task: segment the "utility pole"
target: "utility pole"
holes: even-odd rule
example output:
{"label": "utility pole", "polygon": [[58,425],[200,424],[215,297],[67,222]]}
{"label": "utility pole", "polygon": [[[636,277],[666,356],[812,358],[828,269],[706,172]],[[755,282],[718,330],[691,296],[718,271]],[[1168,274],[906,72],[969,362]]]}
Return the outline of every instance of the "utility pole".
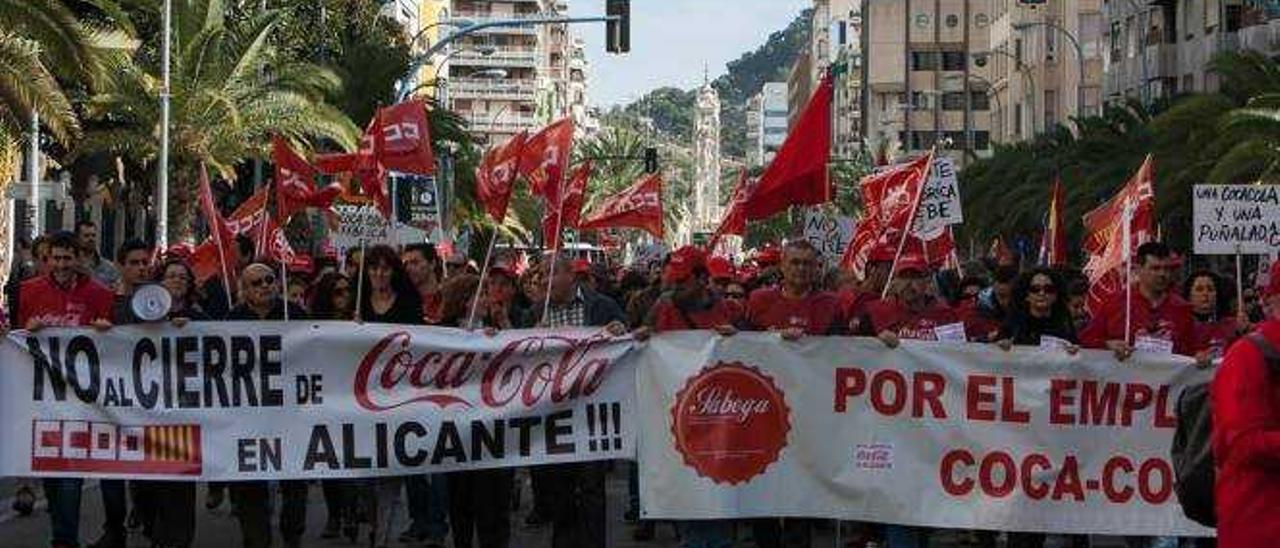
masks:
{"label": "utility pole", "polygon": [[33,109],[31,116],[31,136],[28,157],[28,179],[30,186],[30,200],[33,211],[31,231],[32,242],[41,235],[42,205],[39,197],[40,161],[39,141],[40,137],[38,112]]}
{"label": "utility pole", "polygon": [[159,249],[166,249],[168,245],[168,191],[170,108],[171,90],[170,76],[171,22],[172,0],[164,0],[162,22],[162,48],[161,52],[162,74],[162,84],[160,92],[161,110],[161,145],[158,162],[158,176],[156,197],[158,221],[157,225],[156,244]]}
{"label": "utility pole", "polygon": [[1083,55],[1083,50],[1078,40],[1074,35],[1057,24],[1046,21],[1035,21],[1031,22],[1017,23],[1012,26],[1016,30],[1023,31],[1031,27],[1040,26],[1061,33],[1070,41],[1077,53],[1079,80],[1077,84],[1077,115],[1083,117],[1084,113],[1085,93],[1085,82],[1086,78],[1085,69],[1085,61]]}

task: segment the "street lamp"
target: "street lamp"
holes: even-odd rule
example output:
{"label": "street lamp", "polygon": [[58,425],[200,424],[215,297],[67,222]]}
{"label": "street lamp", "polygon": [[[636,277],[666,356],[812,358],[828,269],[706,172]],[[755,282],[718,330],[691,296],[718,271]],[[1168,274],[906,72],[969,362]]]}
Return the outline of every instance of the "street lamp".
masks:
{"label": "street lamp", "polygon": [[1057,24],[1045,21],[1037,21],[1035,22],[1028,22],[1016,23],[1012,25],[1013,30],[1024,31],[1033,27],[1042,26],[1060,33],[1064,35],[1068,39],[1075,49],[1077,53],[1079,80],[1077,87],[1077,112],[1083,117],[1085,113],[1084,101],[1085,95],[1084,84],[1085,86],[1085,61],[1083,55],[1083,50],[1078,40],[1074,35]]}
{"label": "street lamp", "polygon": [[[1000,113],[1004,111],[1003,105],[999,95],[994,91],[995,87],[989,79],[975,74],[971,73],[967,75],[970,80],[980,82],[986,86],[986,94],[991,97],[995,98],[997,109]],[[976,155],[974,151],[974,143],[972,125],[966,125],[966,133],[967,149]],[[964,79],[966,75],[958,74],[952,74],[944,76],[944,80],[954,81]],[[995,114],[991,113],[989,117],[995,120]]]}
{"label": "street lamp", "polygon": [[1140,91],[1140,97],[1143,105],[1146,106],[1149,102],[1149,88],[1150,82],[1149,77],[1148,66],[1146,37],[1149,27],[1150,10],[1142,7],[1137,0],[1127,0],[1132,10],[1141,12],[1142,18],[1142,26],[1140,30],[1139,43],[1141,47],[1139,52],[1142,58],[1142,87]]}
{"label": "street lamp", "polygon": [[[975,52],[971,55],[975,57],[983,57],[989,55],[1000,55],[1013,60],[1015,64],[1015,69],[1023,78],[1026,84],[1028,97],[1030,98],[1030,106],[1031,114],[1029,117],[1031,123],[1033,136],[1037,131],[1035,121],[1036,105],[1035,101],[1036,97],[1034,76],[1022,63],[1020,57],[1009,52],[1003,49],[994,49],[992,50]],[[1021,127],[1016,129],[1021,132]]]}

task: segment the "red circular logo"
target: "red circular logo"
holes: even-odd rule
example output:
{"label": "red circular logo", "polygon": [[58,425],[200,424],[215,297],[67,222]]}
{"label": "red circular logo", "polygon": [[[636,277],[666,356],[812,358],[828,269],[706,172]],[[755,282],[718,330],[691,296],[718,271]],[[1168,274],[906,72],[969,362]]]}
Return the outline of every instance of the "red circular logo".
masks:
{"label": "red circular logo", "polygon": [[747,481],[760,474],[779,457],[790,429],[789,412],[783,392],[774,384],[773,379],[757,369],[738,362],[719,362],[706,368],[690,379],[678,393],[672,410],[675,447],[690,467],[717,483],[735,484]]}

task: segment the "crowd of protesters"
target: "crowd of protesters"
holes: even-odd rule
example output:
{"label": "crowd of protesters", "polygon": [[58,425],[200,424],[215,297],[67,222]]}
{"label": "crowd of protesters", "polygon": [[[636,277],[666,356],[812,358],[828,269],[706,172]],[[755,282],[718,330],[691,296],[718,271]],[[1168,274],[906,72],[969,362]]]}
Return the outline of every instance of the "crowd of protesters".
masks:
{"label": "crowd of protesters", "polygon": [[[689,246],[643,264],[613,266],[558,256],[521,269],[514,257],[499,257],[482,276],[475,263],[455,254],[442,258],[430,244],[352,249],[342,261],[322,257],[300,270],[248,259],[235,266],[235,287],[215,278],[199,282],[184,248],[156,250],[143,241],[126,241],[111,260],[100,255],[96,226],[81,222],[75,231],[50,234],[22,247],[28,257],[13,267],[0,316],[11,330],[78,325],[106,331],[116,325],[140,322],[129,303],[133,292],[146,283],[157,283],[172,296],[169,322],[319,319],[496,330],[595,326],[641,340],[662,331],[704,329],[729,337],[740,331],[770,331],[785,341],[824,335],[871,336],[893,349],[905,339],[992,343],[1001,347],[1054,344],[1073,354],[1081,348],[1107,349],[1124,362],[1138,349],[1183,354],[1207,368],[1243,335],[1258,327],[1280,346],[1280,268],[1273,269],[1269,286],[1248,289],[1241,303],[1229,278],[1188,262],[1162,243],[1146,243],[1135,251],[1132,289],[1108,294],[1092,317],[1086,309],[1089,284],[1078,270],[1024,266],[1014,254],[972,263],[963,272],[939,269],[921,257],[874,249],[860,278],[832,267],[804,239],[763,247],[739,265]],[[550,526],[554,548],[606,547],[608,511],[624,511],[637,542],[654,538],[655,524],[640,519],[634,466],[626,509],[607,508],[604,489],[609,463],[592,462],[535,467],[528,471],[534,496],[529,515],[513,516],[517,474],[511,468],[359,480],[319,481],[328,519],[307,529],[308,481],[279,481],[274,513],[271,483],[257,481],[207,485],[204,507],[210,510],[231,503],[245,548],[270,547],[277,528],[286,546],[304,546],[309,538],[343,539],[377,548],[401,542],[425,546],[510,547],[514,520],[528,527]],[[1214,439],[1229,495],[1218,502],[1253,507],[1275,521],[1280,464],[1280,386],[1257,367],[1224,377],[1235,384],[1214,389],[1251,398],[1219,417],[1230,429]],[[94,548],[124,547],[130,529],[140,531],[157,547],[189,547],[196,537],[197,488],[192,482],[104,481],[100,484],[105,520]],[[679,522],[675,524],[684,547],[728,547],[749,536],[759,547],[811,546],[815,529],[829,525],[802,518]],[[51,520],[52,547],[79,547],[82,479],[49,477],[42,482]],[[932,530],[898,525],[850,524],[850,546],[926,547]],[[1007,546],[1044,546],[1045,534],[1009,533]],[[31,513],[35,485],[23,484],[14,500],[17,511]],[[1130,546],[1173,546],[1178,539],[1134,539]],[[969,532],[969,539],[981,545],[995,545],[993,532]],[[1260,517],[1245,523],[1263,533],[1276,534]],[[1080,547],[1088,540],[1077,536],[1069,542]]]}

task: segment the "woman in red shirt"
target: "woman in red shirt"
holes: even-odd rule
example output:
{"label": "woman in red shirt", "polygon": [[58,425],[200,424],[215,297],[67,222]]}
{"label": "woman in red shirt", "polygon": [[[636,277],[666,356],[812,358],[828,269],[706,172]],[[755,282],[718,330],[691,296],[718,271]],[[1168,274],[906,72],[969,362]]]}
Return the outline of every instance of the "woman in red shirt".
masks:
{"label": "woman in red shirt", "polygon": [[1189,276],[1184,285],[1184,297],[1191,305],[1193,314],[1194,350],[1197,355],[1207,352],[1209,360],[1222,357],[1227,347],[1247,329],[1247,320],[1243,319],[1241,314],[1231,315],[1231,302],[1228,284],[1220,275],[1208,270],[1199,270]]}

